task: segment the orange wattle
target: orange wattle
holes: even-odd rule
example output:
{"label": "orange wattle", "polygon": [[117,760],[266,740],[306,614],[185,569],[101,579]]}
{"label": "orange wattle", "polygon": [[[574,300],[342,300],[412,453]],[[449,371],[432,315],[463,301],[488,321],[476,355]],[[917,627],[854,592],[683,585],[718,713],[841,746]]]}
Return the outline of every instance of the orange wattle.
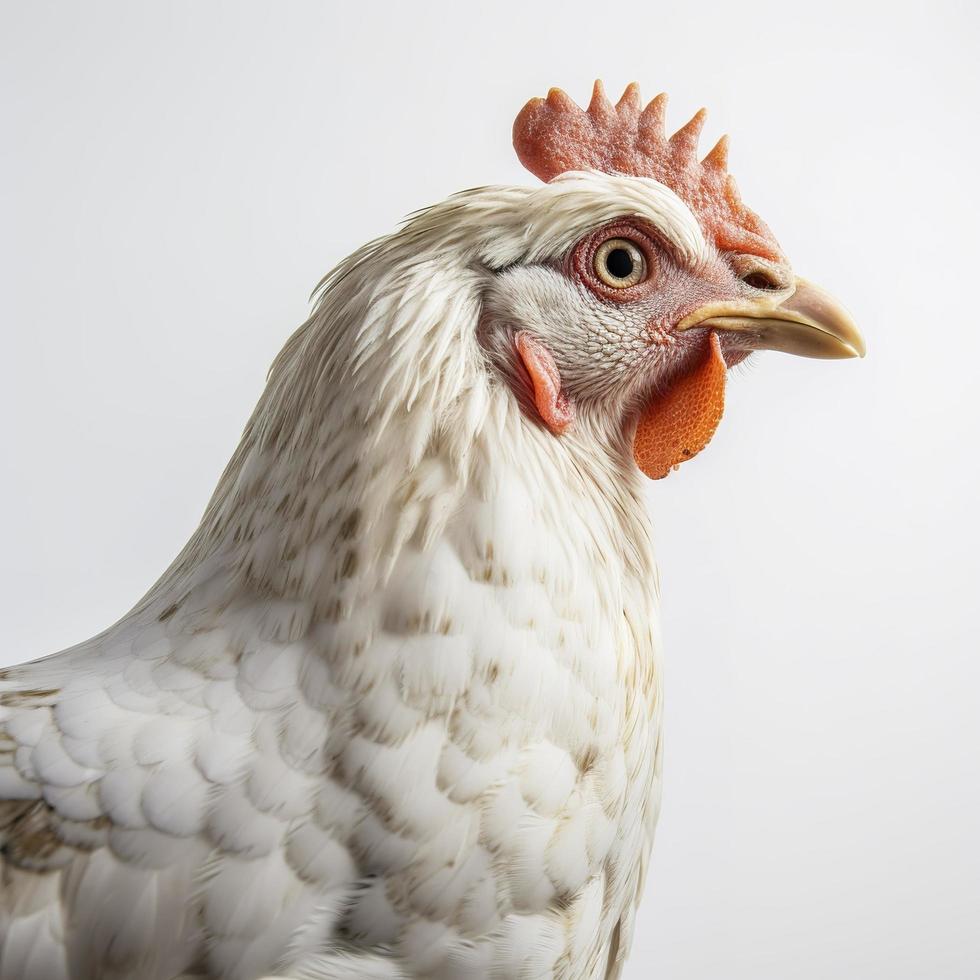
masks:
{"label": "orange wattle", "polygon": [[659,479],[668,475],[673,468],[700,452],[710,441],[722,417],[724,406],[726,366],[717,334],[712,330],[704,356],[695,368],[672,383],[666,391],[655,396],[642,412],[637,427],[633,444],[634,459],[642,472],[651,479]]}

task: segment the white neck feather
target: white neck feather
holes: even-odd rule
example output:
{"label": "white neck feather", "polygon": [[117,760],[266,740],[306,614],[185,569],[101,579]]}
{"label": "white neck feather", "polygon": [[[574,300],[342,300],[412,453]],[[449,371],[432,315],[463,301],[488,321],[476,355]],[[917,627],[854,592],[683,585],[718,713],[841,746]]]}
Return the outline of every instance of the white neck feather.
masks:
{"label": "white neck feather", "polygon": [[[544,538],[543,546],[568,550],[568,568],[596,566],[597,572],[651,581],[655,575],[649,528],[638,477],[622,433],[583,413],[574,430],[557,439],[522,413],[513,394],[490,369],[477,338],[482,295],[492,263],[505,264],[527,238],[527,189],[498,187],[451,200],[415,218],[402,231],[356,252],[324,280],[315,313],[289,340],[273,366],[266,389],[195,535],[143,604],[170,606],[209,581],[219,581],[229,603],[242,590],[277,600],[300,601],[315,614],[343,612],[362,590],[381,586],[407,543],[428,549],[467,506],[506,491],[525,495],[528,526],[511,528],[513,534]],[[570,202],[586,192],[569,183],[574,190],[546,187],[541,221],[556,224],[556,206],[578,215]],[[485,216],[489,206],[512,221],[495,227],[491,256]],[[595,221],[592,212],[577,216],[579,225]]]}

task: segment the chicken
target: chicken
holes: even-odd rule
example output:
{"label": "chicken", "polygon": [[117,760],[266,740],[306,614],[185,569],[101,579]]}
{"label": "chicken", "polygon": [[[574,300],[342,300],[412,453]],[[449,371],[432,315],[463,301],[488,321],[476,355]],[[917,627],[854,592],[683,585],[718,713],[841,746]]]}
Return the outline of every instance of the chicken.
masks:
{"label": "chicken", "polygon": [[0,980],[340,978],[612,978],[620,975],[630,944],[660,800],[662,702],[657,577],[641,475],[659,478],[706,446],[722,415],[726,369],[760,347],[825,358],[863,354],[862,340],[846,313],[824,293],[794,276],[771,232],[737,197],[722,141],[699,163],[696,150],[703,112],[667,140],[662,95],[643,109],[635,85],[612,107],[598,84],[587,112],[556,90],[524,107],[513,129],[516,152],[543,185],[485,187],[461,193],[411,218],[399,231],[357,250],[322,281],[312,317],[289,339],[195,534],[157,584],[120,622],[80,646],[0,673]]}

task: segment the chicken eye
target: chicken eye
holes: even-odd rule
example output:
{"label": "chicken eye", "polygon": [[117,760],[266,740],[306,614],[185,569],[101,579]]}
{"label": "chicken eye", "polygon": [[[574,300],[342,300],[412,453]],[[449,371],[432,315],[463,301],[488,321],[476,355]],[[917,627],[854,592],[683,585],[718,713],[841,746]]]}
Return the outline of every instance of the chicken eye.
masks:
{"label": "chicken eye", "polygon": [[603,242],[595,252],[593,263],[595,273],[602,283],[616,289],[623,289],[636,285],[644,280],[647,275],[645,257],[638,247],[631,241],[621,238],[612,238]]}

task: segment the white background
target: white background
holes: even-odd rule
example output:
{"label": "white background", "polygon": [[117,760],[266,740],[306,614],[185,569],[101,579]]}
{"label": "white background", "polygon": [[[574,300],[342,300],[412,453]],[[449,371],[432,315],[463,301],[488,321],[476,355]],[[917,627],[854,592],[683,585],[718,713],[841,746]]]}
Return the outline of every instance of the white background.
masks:
{"label": "white background", "polygon": [[710,449],[650,491],[664,576],[668,707],[665,805],[628,977],[664,980],[948,980],[980,977],[978,518],[977,166],[978,18],[974,4],[747,3],[510,3],[378,6],[361,3],[23,2],[2,4],[0,232],[2,606],[4,663],[31,658],[83,639],[118,618],[165,567],[193,528],[284,339],[307,314],[306,298],[321,275],[349,251],[416,208],[478,183],[530,181],[510,151],[510,125],[521,104],[557,84],[584,102],[597,75],[615,95],[634,77],[649,97],[668,89],[677,126],[703,103],[712,109],[705,147],[726,129],[734,135],[732,165],[746,201],[772,225],[798,270],[840,295],[866,331],[871,355],[864,362],[816,362],[767,353],[732,382],[727,416]]}

